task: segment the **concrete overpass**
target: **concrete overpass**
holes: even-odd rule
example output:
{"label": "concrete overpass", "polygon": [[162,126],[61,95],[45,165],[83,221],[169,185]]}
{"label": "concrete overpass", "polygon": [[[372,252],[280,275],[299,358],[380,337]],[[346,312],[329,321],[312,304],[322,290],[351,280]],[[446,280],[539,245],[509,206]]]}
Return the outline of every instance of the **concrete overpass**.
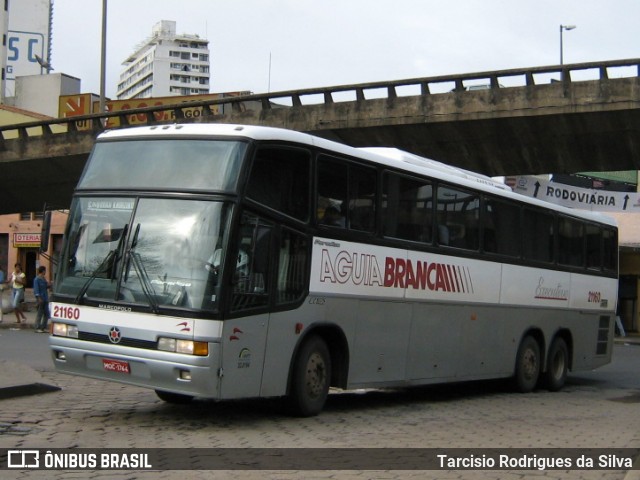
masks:
{"label": "concrete overpass", "polygon": [[[492,175],[558,172],[640,170],[640,59],[623,60],[484,72],[271,93],[150,108],[98,115],[90,115],[0,127],[0,213],[40,210],[45,202],[68,207],[71,194],[96,135],[107,125],[117,123],[120,127],[132,124],[178,122],[218,122],[274,126],[308,132],[354,146],[393,146],[454,165]],[[211,106],[220,105],[224,113],[213,115]]]}

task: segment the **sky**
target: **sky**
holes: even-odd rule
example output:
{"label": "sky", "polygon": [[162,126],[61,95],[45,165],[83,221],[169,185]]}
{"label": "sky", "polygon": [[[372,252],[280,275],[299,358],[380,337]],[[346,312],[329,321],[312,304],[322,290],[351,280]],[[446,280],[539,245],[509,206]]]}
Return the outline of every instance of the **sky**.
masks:
{"label": "sky", "polygon": [[[122,63],[151,33],[152,26],[161,20],[176,20],[178,33],[197,34],[209,40],[211,64],[211,92],[249,91],[259,93],[328,86],[560,64],[560,25],[576,25],[575,29],[563,33],[564,63],[592,62],[640,57],[640,1],[632,0],[434,0],[107,0],[106,95],[114,99]],[[82,93],[99,93],[102,0],[54,0],[51,62],[55,72],[67,74],[82,79]]]}

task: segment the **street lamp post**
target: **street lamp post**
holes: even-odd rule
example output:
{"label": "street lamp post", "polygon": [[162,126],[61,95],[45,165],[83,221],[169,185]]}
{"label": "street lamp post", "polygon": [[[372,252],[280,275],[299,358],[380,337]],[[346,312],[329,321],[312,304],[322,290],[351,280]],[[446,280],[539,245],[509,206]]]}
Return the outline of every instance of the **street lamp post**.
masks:
{"label": "street lamp post", "polygon": [[576,28],[576,25],[560,25],[560,65],[564,64],[563,63],[563,31],[566,30],[568,31]]}
{"label": "street lamp post", "polygon": [[106,101],[105,95],[106,71],[106,37],[107,15],[107,0],[103,0],[102,5],[102,22],[101,45],[101,53],[100,76],[100,90],[99,113],[104,113]]}

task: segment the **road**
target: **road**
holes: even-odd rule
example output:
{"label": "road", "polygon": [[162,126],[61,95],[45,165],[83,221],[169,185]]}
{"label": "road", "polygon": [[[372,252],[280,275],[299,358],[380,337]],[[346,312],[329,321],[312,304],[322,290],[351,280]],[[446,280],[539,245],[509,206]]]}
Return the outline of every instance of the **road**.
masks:
{"label": "road", "polygon": [[[640,380],[637,374],[640,368],[640,345],[616,345],[612,364],[596,371],[572,374],[562,392],[552,393],[542,390],[527,394],[512,393],[502,382],[482,382],[403,390],[337,393],[330,395],[326,408],[319,416],[305,419],[291,418],[282,414],[277,401],[244,401],[221,403],[198,401],[187,407],[165,405],[151,391],[129,386],[61,375],[52,370],[45,334],[0,329],[0,359],[29,365],[38,370],[44,382],[62,387],[57,392],[0,400],[0,425],[10,426],[0,437],[0,448],[192,448],[499,448],[640,448]],[[28,472],[0,471],[1,478],[52,478],[181,479],[227,478],[276,480],[285,479],[369,479],[478,478],[629,479],[627,470],[473,471],[351,471],[296,471],[284,470],[254,471],[189,471],[149,472],[76,472],[52,471]]]}

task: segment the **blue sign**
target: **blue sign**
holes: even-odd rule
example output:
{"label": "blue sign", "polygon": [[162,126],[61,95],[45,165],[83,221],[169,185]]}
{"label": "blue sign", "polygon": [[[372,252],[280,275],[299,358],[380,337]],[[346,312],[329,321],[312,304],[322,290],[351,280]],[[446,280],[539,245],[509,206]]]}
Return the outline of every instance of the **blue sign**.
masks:
{"label": "blue sign", "polygon": [[36,55],[43,59],[47,58],[44,53],[45,47],[45,39],[43,34],[36,32],[10,31],[7,42],[7,80],[15,80],[16,75],[31,75],[43,73],[42,68],[38,62]]}

